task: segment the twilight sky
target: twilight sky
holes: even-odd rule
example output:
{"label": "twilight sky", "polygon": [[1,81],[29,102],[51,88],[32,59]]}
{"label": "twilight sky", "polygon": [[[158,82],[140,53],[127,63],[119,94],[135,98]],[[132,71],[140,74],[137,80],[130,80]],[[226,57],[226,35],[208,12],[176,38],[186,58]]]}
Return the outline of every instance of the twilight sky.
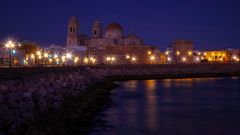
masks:
{"label": "twilight sky", "polygon": [[121,24],[127,34],[134,28],[135,33],[145,40],[145,43],[153,45],[158,45],[161,50],[166,49],[170,42],[174,40],[176,37],[193,40],[195,44],[195,49],[219,49],[229,47],[240,48],[240,2],[237,0],[116,0],[33,0],[0,0],[0,40],[2,42],[9,37],[20,39],[32,40],[44,46],[52,44],[56,44],[65,45],[68,19],[72,16],[77,16],[80,22],[80,32],[90,36],[91,32],[91,26],[94,20],[100,20],[105,28],[110,22],[117,22]]}

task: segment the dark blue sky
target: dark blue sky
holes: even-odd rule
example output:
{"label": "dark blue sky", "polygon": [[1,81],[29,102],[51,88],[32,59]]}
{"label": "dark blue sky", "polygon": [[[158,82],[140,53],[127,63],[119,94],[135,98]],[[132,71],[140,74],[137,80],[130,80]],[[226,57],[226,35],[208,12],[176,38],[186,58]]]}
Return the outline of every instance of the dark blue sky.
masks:
{"label": "dark blue sky", "polygon": [[121,24],[125,31],[125,34],[129,33],[133,28],[136,34],[143,38],[147,44],[158,45],[161,50],[165,49],[171,41],[172,41],[177,37],[193,40],[197,49],[209,49],[231,47],[240,48],[240,2],[237,0],[168,0],[85,0],[0,0],[0,37],[1,41],[5,40],[8,37],[15,37],[19,39],[26,39],[33,40],[43,45],[48,45],[52,43],[65,45],[67,26],[68,19],[72,16],[77,16],[80,22],[80,32],[90,35],[91,31],[91,26],[94,20],[100,20],[104,26],[112,22],[117,22]]}

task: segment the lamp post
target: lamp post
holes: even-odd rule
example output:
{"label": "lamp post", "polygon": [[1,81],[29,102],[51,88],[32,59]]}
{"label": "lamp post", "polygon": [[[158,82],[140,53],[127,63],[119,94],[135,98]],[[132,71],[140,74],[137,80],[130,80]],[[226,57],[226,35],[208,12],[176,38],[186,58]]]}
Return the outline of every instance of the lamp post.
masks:
{"label": "lamp post", "polygon": [[33,68],[35,64],[35,62],[34,64],[35,58],[34,54],[31,54],[32,66]]}
{"label": "lamp post", "polygon": [[132,59],[132,63],[135,63],[136,59],[136,57],[132,57],[131,61]]}
{"label": "lamp post", "polygon": [[169,63],[171,63],[171,57],[167,57],[168,64]]}
{"label": "lamp post", "polygon": [[130,56],[128,55],[126,55],[126,64],[130,63],[129,62]]}
{"label": "lamp post", "polygon": [[74,59],[75,66],[77,66],[77,64],[79,59],[80,58],[76,57]]}
{"label": "lamp post", "polygon": [[14,42],[10,40],[6,42],[8,43],[5,44],[5,46],[9,51],[9,68],[13,67],[12,66],[12,50],[15,46]]}
{"label": "lamp post", "polygon": [[48,55],[48,53],[44,53],[44,64],[46,68],[46,62]]}
{"label": "lamp post", "polygon": [[112,65],[115,61],[116,60],[115,57],[111,57],[111,63]]}
{"label": "lamp post", "polygon": [[112,59],[110,57],[106,57],[106,63],[109,64],[109,61]]}
{"label": "lamp post", "polygon": [[42,57],[41,55],[41,51],[39,49],[36,53],[37,57],[37,65],[39,66],[40,65],[40,61]]}
{"label": "lamp post", "polygon": [[84,58],[84,63],[87,65],[89,61],[87,57]]}
{"label": "lamp post", "polygon": [[62,66],[65,66],[66,56],[64,54],[61,58],[62,62]]}
{"label": "lamp post", "polygon": [[72,54],[70,53],[66,53],[66,55],[65,55],[67,60],[66,63],[67,66],[68,64],[68,59],[69,61],[72,57]]}
{"label": "lamp post", "polygon": [[154,60],[155,60],[155,56],[151,56],[150,58],[151,62],[152,65]]}
{"label": "lamp post", "polygon": [[183,63],[185,63],[187,59],[185,58],[187,57],[183,57],[182,59]]}

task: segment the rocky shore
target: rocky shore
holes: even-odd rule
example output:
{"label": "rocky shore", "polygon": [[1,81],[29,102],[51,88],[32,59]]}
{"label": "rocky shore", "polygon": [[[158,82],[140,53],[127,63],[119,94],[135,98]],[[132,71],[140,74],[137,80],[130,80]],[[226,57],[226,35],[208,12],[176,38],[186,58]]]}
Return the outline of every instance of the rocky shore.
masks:
{"label": "rocky shore", "polygon": [[41,117],[42,114],[50,112],[53,110],[57,110],[61,108],[65,102],[65,98],[78,96],[93,87],[106,82],[106,78],[103,74],[92,71],[85,72],[80,71],[78,72],[54,73],[50,73],[35,75],[30,77],[13,80],[2,81],[0,84],[0,135],[17,134],[23,134],[28,133],[28,130],[30,130],[36,119],[45,117]]}
{"label": "rocky shore", "polygon": [[22,135],[26,134],[31,135],[60,134],[86,134],[92,125],[91,121],[93,117],[103,106],[107,104],[110,90],[117,86],[110,82],[117,80],[142,79],[157,79],[170,78],[193,77],[208,77],[231,76],[240,76],[240,64],[203,64],[201,65],[141,65],[103,66],[88,67],[80,68],[76,67],[70,70],[62,70],[57,72],[53,69],[49,70],[49,71],[38,69],[31,74],[26,69],[26,73],[17,74],[16,78],[12,73],[10,79],[1,79],[0,84],[0,135]]}

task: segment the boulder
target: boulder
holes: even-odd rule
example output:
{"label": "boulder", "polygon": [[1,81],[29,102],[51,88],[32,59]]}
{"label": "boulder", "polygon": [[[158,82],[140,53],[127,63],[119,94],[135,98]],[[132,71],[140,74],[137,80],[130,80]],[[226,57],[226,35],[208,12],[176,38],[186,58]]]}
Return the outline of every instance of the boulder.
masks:
{"label": "boulder", "polygon": [[0,93],[0,104],[4,101],[4,97],[2,93]]}
{"label": "boulder", "polygon": [[0,85],[0,91],[1,93],[5,93],[8,89],[8,86],[1,84]]}

